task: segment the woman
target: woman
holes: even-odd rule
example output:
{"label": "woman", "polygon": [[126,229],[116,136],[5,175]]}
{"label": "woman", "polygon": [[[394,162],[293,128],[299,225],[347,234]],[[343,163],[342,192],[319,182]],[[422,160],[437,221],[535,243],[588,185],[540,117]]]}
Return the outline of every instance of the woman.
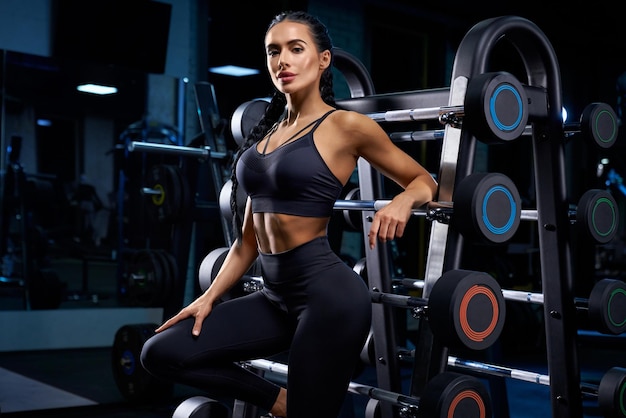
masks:
{"label": "woman", "polygon": [[[268,70],[276,90],[264,116],[238,154],[234,164],[233,187],[243,187],[249,197],[242,215],[233,198],[232,209],[237,237],[212,284],[203,294],[156,330],[157,334],[147,341],[142,352],[142,365],[154,375],[206,390],[209,396],[234,398],[257,405],[275,416],[297,418],[335,418],[340,410],[353,372],[370,328],[371,300],[364,281],[330,249],[326,232],[335,201],[356,167],[357,159],[362,157],[405,189],[374,216],[369,233],[369,246],[402,236],[412,209],[433,199],[437,184],[426,170],[392,143],[380,126],[369,117],[355,112],[336,109],[332,88],[332,44],[324,24],[303,11],[279,14],[271,23],[265,37]],[[238,365],[238,361],[271,356],[289,350],[287,389],[283,388]],[[216,303],[248,270],[258,258],[265,283],[264,290],[221,303]]]}

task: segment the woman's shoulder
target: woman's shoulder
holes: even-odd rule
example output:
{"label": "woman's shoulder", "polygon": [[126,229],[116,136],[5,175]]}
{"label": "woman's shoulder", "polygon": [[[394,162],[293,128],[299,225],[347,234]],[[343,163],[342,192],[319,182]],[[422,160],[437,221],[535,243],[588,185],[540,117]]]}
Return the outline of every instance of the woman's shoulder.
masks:
{"label": "woman's shoulder", "polygon": [[377,124],[371,118],[365,115],[355,111],[342,109],[337,109],[334,113],[333,111],[334,117],[333,118],[336,124],[348,130],[354,130],[371,129],[372,124]]}

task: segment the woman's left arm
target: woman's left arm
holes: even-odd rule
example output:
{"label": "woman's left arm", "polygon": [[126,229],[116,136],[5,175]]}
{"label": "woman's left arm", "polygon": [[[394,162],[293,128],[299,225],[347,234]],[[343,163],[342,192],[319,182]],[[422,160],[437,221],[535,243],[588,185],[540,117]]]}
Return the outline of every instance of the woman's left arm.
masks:
{"label": "woman's left arm", "polygon": [[368,235],[370,247],[374,248],[377,238],[384,242],[402,236],[412,212],[413,208],[421,206],[435,198],[437,191],[437,183],[429,172],[413,158],[393,143],[385,131],[373,120],[367,116],[349,111],[350,115],[346,115],[349,121],[345,126],[350,127],[352,137],[355,138],[356,151],[359,156],[365,159],[377,170],[403,188],[402,192],[393,197],[390,203],[376,212]]}

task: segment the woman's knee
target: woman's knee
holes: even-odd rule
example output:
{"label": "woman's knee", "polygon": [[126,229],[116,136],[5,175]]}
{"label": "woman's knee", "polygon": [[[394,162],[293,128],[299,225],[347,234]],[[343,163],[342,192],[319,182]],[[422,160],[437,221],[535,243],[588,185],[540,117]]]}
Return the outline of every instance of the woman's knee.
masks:
{"label": "woman's knee", "polygon": [[140,355],[140,361],[143,368],[152,373],[155,372],[159,364],[162,364],[162,360],[159,357],[159,345],[154,343],[156,339],[152,337],[145,342],[142,348]]}

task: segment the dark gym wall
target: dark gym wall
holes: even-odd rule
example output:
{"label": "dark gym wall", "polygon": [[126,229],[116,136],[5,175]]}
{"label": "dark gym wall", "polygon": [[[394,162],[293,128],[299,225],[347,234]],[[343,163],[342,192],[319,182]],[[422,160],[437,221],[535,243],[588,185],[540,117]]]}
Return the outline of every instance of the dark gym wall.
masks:
{"label": "dark gym wall", "polygon": [[[443,3],[427,3],[408,0],[351,0],[343,1],[321,0],[284,0],[260,7],[256,1],[228,2],[215,0],[207,2],[208,24],[207,61],[210,66],[231,63],[261,69],[259,76],[235,80],[212,74],[206,75],[215,86],[221,115],[229,119],[235,107],[247,100],[264,96],[272,90],[265,71],[262,41],[267,24],[277,12],[288,9],[306,9],[319,16],[328,24],[335,44],[359,57],[369,68],[378,93],[448,86],[457,44],[471,27],[483,19],[508,14],[523,16],[536,23],[550,37],[561,65],[564,102],[575,118],[585,105],[593,101],[616,102],[615,79],[626,69],[621,58],[626,51],[620,15],[612,12],[608,2],[596,2],[592,5],[582,1],[571,2],[557,13],[548,13],[545,3],[535,0],[513,4],[492,0],[482,1],[479,6],[471,2],[456,0]],[[572,162],[567,177],[573,196],[594,181],[594,170],[598,155],[591,147],[573,143],[567,157]],[[494,170],[504,166],[515,172],[528,173],[527,158],[515,158],[515,152],[509,149],[492,152],[487,160]],[[437,154],[427,151],[429,169]],[[623,155],[623,146],[618,145],[612,152]],[[139,115],[133,115],[128,122],[135,121]],[[528,179],[522,179],[522,184],[528,183]]]}
{"label": "dark gym wall", "polygon": [[[613,106],[617,103],[616,80],[626,69],[626,65],[618,58],[626,53],[626,37],[622,32],[622,17],[609,12],[608,2],[589,4],[585,2],[571,2],[557,13],[548,13],[545,2],[532,0],[517,4],[493,1],[482,1],[479,7],[476,3],[457,1],[447,2],[443,5],[435,3],[417,3],[410,1],[354,1],[339,5],[329,0],[309,1],[309,9],[328,23],[336,46],[347,49],[361,58],[368,67],[378,93],[393,92],[449,86],[451,71],[457,47],[468,30],[482,20],[503,15],[516,15],[529,19],[545,32],[551,42],[560,65],[563,103],[569,114],[568,122],[577,122],[585,106],[593,102],[605,102]],[[623,138],[609,151],[600,150],[594,145],[575,137],[567,145],[566,181],[569,198],[574,204],[585,189],[605,187],[596,175],[597,162],[605,155],[618,160],[624,153]],[[534,182],[532,171],[532,154],[526,144],[515,144],[505,147],[484,148],[484,169],[506,173],[515,179],[528,208],[534,205]],[[575,249],[575,271],[582,281],[593,275],[594,249],[582,242]],[[522,83],[526,72],[518,56],[504,47],[494,52],[494,66],[503,66],[513,73],[522,75]],[[527,267],[519,275],[534,275],[533,262],[526,255],[508,257],[513,261],[506,266],[493,267],[508,275],[516,262]],[[523,227],[518,239],[520,249],[532,245],[533,235]],[[438,157],[435,153],[428,153],[426,165],[433,170]],[[407,240],[401,245],[412,246],[415,240]],[[485,253],[484,249],[477,249],[478,253]]]}

